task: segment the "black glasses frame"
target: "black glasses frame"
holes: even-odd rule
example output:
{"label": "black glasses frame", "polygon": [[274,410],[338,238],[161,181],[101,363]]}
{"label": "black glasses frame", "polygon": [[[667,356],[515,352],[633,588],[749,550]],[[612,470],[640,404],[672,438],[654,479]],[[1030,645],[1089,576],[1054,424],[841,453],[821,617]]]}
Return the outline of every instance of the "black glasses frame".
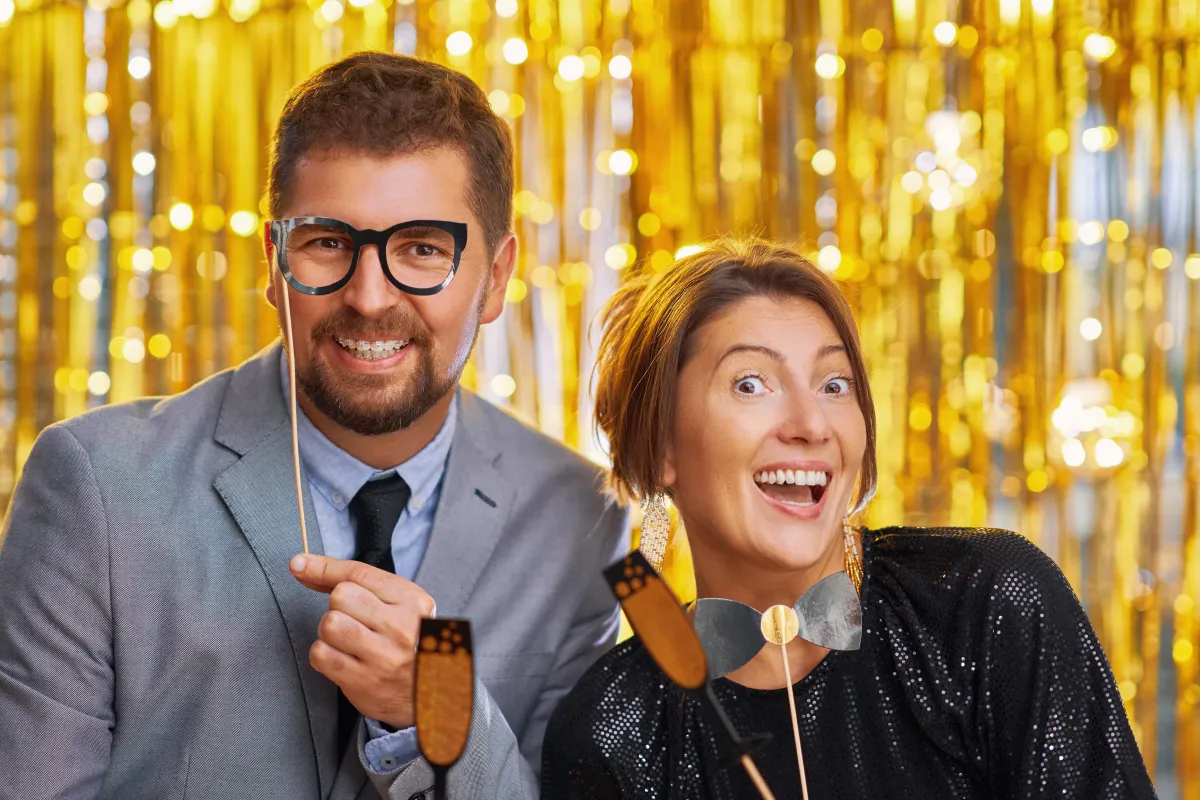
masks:
{"label": "black glasses frame", "polygon": [[[416,220],[399,223],[385,230],[358,229],[338,219],[318,216],[299,216],[286,219],[270,221],[270,238],[276,249],[280,270],[289,284],[299,292],[310,295],[326,295],[338,291],[350,281],[356,269],[362,248],[367,245],[376,245],[383,272],[391,283],[405,293],[422,296],[437,294],[450,284],[457,272],[462,253],[467,244],[468,228],[466,223],[435,220]],[[439,285],[431,287],[414,287],[406,285],[394,276],[387,263],[386,246],[388,239],[397,231],[414,227],[432,227],[445,231],[453,237],[455,248],[451,267],[446,277]],[[324,225],[349,234],[354,248],[347,274],[336,282],[320,287],[308,286],[294,276],[289,267],[287,257],[287,237],[296,227],[308,224]]]}

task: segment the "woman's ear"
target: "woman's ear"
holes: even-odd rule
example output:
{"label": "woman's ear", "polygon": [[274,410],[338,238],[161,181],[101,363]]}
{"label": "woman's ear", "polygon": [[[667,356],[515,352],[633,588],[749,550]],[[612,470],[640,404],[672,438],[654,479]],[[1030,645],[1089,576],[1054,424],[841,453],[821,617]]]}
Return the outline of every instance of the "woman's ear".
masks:
{"label": "woman's ear", "polygon": [[668,440],[665,444],[663,457],[660,472],[661,484],[664,490],[673,488],[677,479],[677,472],[675,466],[675,461],[673,443]]}

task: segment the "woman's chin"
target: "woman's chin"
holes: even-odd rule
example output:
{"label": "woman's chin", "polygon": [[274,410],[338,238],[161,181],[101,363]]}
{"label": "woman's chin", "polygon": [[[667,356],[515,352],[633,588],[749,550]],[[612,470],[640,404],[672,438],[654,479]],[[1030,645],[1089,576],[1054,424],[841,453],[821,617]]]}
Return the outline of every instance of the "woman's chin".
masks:
{"label": "woman's chin", "polygon": [[818,538],[811,532],[791,530],[787,531],[782,530],[769,539],[757,543],[758,560],[782,573],[801,572],[811,569],[824,561],[829,553],[829,542],[822,537]]}

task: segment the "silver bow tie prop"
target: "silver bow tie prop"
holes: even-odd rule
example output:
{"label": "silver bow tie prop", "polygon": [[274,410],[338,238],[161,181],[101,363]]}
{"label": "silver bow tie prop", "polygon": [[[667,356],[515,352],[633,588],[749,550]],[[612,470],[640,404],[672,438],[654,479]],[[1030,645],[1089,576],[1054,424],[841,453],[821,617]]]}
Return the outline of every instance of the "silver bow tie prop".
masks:
{"label": "silver bow tie prop", "polygon": [[[700,598],[694,604],[694,627],[708,660],[711,678],[723,677],[743,666],[755,657],[766,644],[779,642],[769,629],[774,624],[767,614],[737,601],[720,598]],[[862,620],[859,596],[846,572],[837,572],[822,579],[809,589],[791,608],[795,616],[787,614],[786,631],[781,631],[784,643],[796,635],[819,646],[834,650],[858,650],[861,642]]]}

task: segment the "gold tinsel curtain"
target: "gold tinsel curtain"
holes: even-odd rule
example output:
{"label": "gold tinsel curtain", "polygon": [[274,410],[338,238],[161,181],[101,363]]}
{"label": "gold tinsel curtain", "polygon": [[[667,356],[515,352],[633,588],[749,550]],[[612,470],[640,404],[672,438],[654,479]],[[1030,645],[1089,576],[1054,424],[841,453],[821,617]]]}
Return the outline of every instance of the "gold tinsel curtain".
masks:
{"label": "gold tinsel curtain", "polygon": [[[865,521],[1004,526],[1018,530],[1055,557],[1079,592],[1103,641],[1161,797],[1200,799],[1200,631],[1195,600],[1200,597],[1200,248],[1195,233],[1200,214],[1200,0],[431,0],[93,0],[87,3],[0,0],[0,502],[7,498],[36,434],[47,424],[104,403],[179,390],[245,358],[277,334],[276,316],[262,301],[261,194],[268,134],[288,89],[315,68],[355,49],[385,49],[433,58],[470,73],[512,125],[518,145],[517,227],[523,250],[503,321],[486,329],[464,382],[599,459],[588,396],[595,312],[635,259],[663,268],[680,251],[717,232],[754,232],[798,242],[850,288],[863,331],[880,423],[880,489]],[[672,551],[670,577],[687,594],[687,547]]]}

